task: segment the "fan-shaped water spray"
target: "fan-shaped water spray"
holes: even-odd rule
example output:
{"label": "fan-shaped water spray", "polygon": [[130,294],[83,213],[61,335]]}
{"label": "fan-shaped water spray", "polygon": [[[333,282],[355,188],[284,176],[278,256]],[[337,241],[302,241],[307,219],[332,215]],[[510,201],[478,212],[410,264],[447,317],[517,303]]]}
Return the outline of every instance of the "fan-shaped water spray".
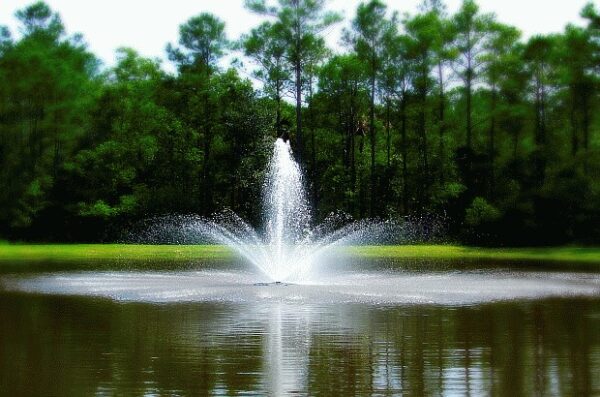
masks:
{"label": "fan-shaped water spray", "polygon": [[[207,239],[215,243],[226,245],[255,266],[271,281],[302,282],[308,280],[318,264],[323,263],[323,258],[335,248],[345,244],[369,241],[375,242],[378,238],[389,234],[393,224],[389,222],[366,220],[347,223],[347,217],[339,214],[331,215],[321,224],[313,227],[313,220],[300,166],[294,159],[289,142],[278,138],[275,144],[263,186],[263,224],[261,229],[254,228],[232,211],[224,211],[208,219],[197,217],[169,217],[160,219],[151,230],[150,235],[158,229],[160,234],[177,234],[182,237],[176,240],[187,242]],[[153,235],[149,240],[156,240]]]}
{"label": "fan-shaped water spray", "polygon": [[340,221],[340,216],[333,215],[316,227],[312,227],[311,209],[308,203],[302,172],[299,165],[294,159],[289,141],[277,139],[263,186],[263,215],[264,229],[259,232],[231,211],[224,212],[209,220],[198,220],[186,223],[185,228],[204,235],[215,242],[227,245],[258,268],[272,281],[284,281],[301,282],[307,280],[317,264],[334,247],[363,240],[368,236],[372,239],[385,234],[391,226],[390,222],[368,221],[355,222],[336,228]]}

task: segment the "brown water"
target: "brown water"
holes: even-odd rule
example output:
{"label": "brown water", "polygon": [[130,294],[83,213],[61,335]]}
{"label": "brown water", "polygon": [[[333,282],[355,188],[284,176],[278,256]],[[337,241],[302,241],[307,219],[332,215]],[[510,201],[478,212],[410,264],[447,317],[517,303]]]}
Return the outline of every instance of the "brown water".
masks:
{"label": "brown water", "polygon": [[12,291],[0,293],[0,396],[98,396],[295,395],[326,396],[377,395],[496,395],[500,396],[541,395],[600,396],[600,300],[598,296],[521,298],[465,304],[363,303],[320,303],[316,301],[271,300],[174,302],[116,301],[104,297]]}

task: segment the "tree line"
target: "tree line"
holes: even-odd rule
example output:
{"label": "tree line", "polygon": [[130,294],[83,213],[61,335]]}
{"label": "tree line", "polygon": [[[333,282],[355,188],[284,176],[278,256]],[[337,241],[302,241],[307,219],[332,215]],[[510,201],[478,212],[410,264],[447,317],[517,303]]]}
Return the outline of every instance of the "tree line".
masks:
{"label": "tree line", "polygon": [[[58,14],[40,1],[15,13],[20,25],[18,38],[0,24],[0,236],[9,239],[56,240],[110,240],[125,223],[159,214],[192,213],[207,215],[228,207],[253,222],[259,222],[262,178],[276,136],[290,134],[295,155],[303,167],[317,218],[341,210],[356,218],[443,219],[449,236],[465,242],[499,244],[599,243],[600,239],[600,116],[600,14],[591,2],[581,11],[585,26],[567,25],[562,33],[522,37],[518,29],[480,11],[474,0],[465,0],[455,13],[449,13],[441,0],[424,0],[415,14],[398,14],[378,0],[362,2],[349,22],[328,9],[326,0],[246,0],[246,8],[265,17],[263,22],[235,41],[225,37],[225,23],[215,15],[203,12],[180,25],[178,42],[166,45],[167,58],[176,66],[176,72],[166,72],[159,60],[146,58],[130,48],[118,49],[116,66],[104,69],[79,34],[68,35]],[[341,49],[328,48],[324,36],[336,23],[343,26]],[[244,54],[225,68],[223,57],[229,53]],[[243,76],[250,69],[253,79]]]}

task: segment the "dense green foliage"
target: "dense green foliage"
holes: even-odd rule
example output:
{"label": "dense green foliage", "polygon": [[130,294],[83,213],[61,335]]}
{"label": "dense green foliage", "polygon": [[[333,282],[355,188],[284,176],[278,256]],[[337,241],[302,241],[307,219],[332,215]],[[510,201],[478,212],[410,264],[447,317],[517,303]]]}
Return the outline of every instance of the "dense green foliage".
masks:
{"label": "dense green foliage", "polygon": [[[157,214],[193,212],[208,215],[227,206],[253,222],[259,218],[262,174],[274,137],[289,132],[295,152],[303,164],[318,218],[340,209],[356,217],[443,217],[450,236],[473,243],[552,244],[574,241],[600,243],[600,90],[600,14],[592,4],[582,10],[586,26],[567,25],[563,33],[522,39],[517,29],[499,22],[494,15],[482,14],[473,0],[466,0],[455,14],[449,15],[440,1],[426,0],[416,15],[391,14],[383,1],[371,0],[360,5],[352,21],[341,22],[338,13],[327,11],[326,1],[252,0],[246,6],[269,19],[234,43],[225,36],[224,23],[216,16],[203,13],[180,25],[180,43],[167,45],[167,54],[178,70],[168,74],[156,60],[143,58],[130,48],[119,49],[117,65],[103,70],[80,36],[68,36],[57,14],[40,1],[16,13],[22,27],[17,38],[0,25],[0,235],[6,238],[49,240],[109,240],[125,223]],[[233,67],[223,68],[222,56],[233,51],[243,52],[261,84],[259,90]],[[322,34],[335,23],[345,23],[342,52],[328,49]]]}

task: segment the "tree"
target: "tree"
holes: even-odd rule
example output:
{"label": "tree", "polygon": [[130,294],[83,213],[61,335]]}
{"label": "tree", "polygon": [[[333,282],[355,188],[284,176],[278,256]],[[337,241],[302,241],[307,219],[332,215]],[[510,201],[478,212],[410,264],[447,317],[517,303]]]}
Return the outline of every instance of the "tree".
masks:
{"label": "tree", "polygon": [[76,200],[73,206],[78,216],[106,220],[116,217],[126,218],[137,214],[150,207],[153,199],[151,182],[155,180],[154,171],[159,151],[169,146],[159,146],[159,137],[162,131],[172,131],[177,128],[173,119],[166,109],[157,104],[154,97],[156,88],[163,76],[156,61],[140,57],[133,49],[123,48],[117,51],[117,65],[109,74],[109,84],[105,86],[99,100],[91,110],[92,118],[92,132],[74,157],[67,165],[67,169],[70,173]]}
{"label": "tree", "polygon": [[180,68],[191,67],[202,68],[208,76],[216,65],[221,56],[223,56],[228,45],[228,41],[225,35],[225,23],[215,16],[209,13],[202,13],[189,19],[186,23],[181,25],[179,29],[179,43],[183,48],[177,48],[168,43],[167,50],[171,59],[177,62]]}
{"label": "tree", "polygon": [[1,183],[0,204],[5,209],[0,216],[4,225],[17,229],[31,226],[41,213],[53,207],[52,193],[66,158],[70,156],[84,132],[86,120],[84,108],[95,93],[94,79],[98,63],[95,57],[87,51],[79,36],[68,37],[58,15],[44,3],[38,2],[15,13],[21,25],[22,38],[14,43],[7,30],[2,28],[2,41],[0,53],[0,85],[4,100],[0,101],[0,123]]}
{"label": "tree", "polygon": [[424,204],[426,199],[429,195],[428,190],[431,184],[427,127],[428,97],[433,88],[433,81],[431,77],[431,71],[435,60],[434,53],[439,34],[436,30],[438,20],[436,12],[430,12],[405,19],[404,23],[409,39],[408,56],[412,61],[413,83],[416,101],[416,128],[418,139],[419,167],[419,179],[418,199],[419,203]]}
{"label": "tree", "polygon": [[[588,56],[590,56],[587,73],[588,77],[588,82],[591,84],[597,95],[600,82],[600,14],[594,3],[588,3],[581,12],[582,17],[586,19],[588,23],[586,29],[589,42],[588,45]],[[585,141],[586,142],[585,165],[585,170],[588,174],[592,174],[594,172],[590,172],[588,159],[589,153],[588,149],[589,145],[589,142],[593,141],[592,136],[593,130],[590,129],[589,135]]]}
{"label": "tree", "polygon": [[[345,210],[356,216],[364,215],[363,184],[358,175],[362,169],[361,162],[364,134],[361,117],[369,102],[367,83],[367,74],[363,62],[354,54],[332,56],[329,61],[320,68],[318,78],[318,92],[314,104],[317,109],[316,113],[320,115],[320,126],[328,131],[336,132],[340,139],[340,143],[336,145],[337,158],[341,159],[342,176],[331,176],[331,156],[322,156],[327,160],[326,165],[330,170],[323,170],[324,174],[322,178],[325,183],[319,184],[325,189],[330,188],[338,193],[338,195],[330,194],[327,190],[323,193],[325,205],[329,205],[330,210],[335,210],[335,202],[339,199],[339,190],[343,189],[344,205]],[[341,189],[331,180],[342,180]]]}
{"label": "tree", "polygon": [[398,120],[400,137],[402,173],[402,202],[401,213],[405,214],[409,213],[408,148],[409,150],[408,130],[408,114],[409,100],[412,95],[413,85],[414,85],[413,60],[410,55],[412,39],[406,34],[399,34],[397,33],[386,35],[385,56],[386,62],[384,63],[383,78],[383,83],[386,91],[389,91],[394,100],[397,105],[396,113]]}
{"label": "tree", "polygon": [[178,63],[186,99],[187,103],[188,121],[199,133],[198,145],[201,149],[203,160],[201,178],[202,208],[205,213],[210,213],[213,208],[212,198],[213,192],[210,175],[211,169],[215,122],[214,113],[214,91],[211,85],[212,75],[217,69],[217,64],[229,44],[225,36],[225,24],[212,14],[203,13],[190,19],[180,26],[180,34],[179,43],[183,48],[176,48],[171,45],[167,47],[170,58]]}
{"label": "tree", "polygon": [[2,56],[6,50],[7,51],[13,44],[13,43],[10,31],[8,27],[0,25],[0,56]]}
{"label": "tree", "polygon": [[546,168],[546,154],[545,147],[547,142],[548,104],[548,99],[550,91],[552,52],[555,45],[552,37],[544,36],[534,36],[528,42],[524,50],[523,56],[532,82],[531,88],[533,92],[535,121],[534,130],[534,139],[536,146],[535,164],[536,178],[541,185],[544,181]]}
{"label": "tree", "polygon": [[41,1],[39,1],[27,7],[17,11],[15,15],[22,25],[21,30],[24,35],[27,36],[38,34],[57,38],[61,36],[65,33],[63,25],[59,15],[53,12],[48,5]]}
{"label": "tree", "polygon": [[270,107],[271,103],[262,103],[257,100],[257,94],[249,80],[241,78],[235,69],[231,68],[214,76],[212,83],[214,91],[215,108],[216,114],[214,155],[213,160],[216,165],[210,175],[215,191],[215,208],[227,207],[252,219],[259,219],[261,208],[255,204],[261,194],[263,172],[272,143],[268,126],[273,113],[265,111],[265,107]]}
{"label": "tree", "polygon": [[573,156],[577,155],[581,148],[587,154],[590,140],[590,128],[593,116],[592,107],[596,84],[592,72],[594,66],[594,46],[591,40],[588,30],[568,24],[563,38],[561,52],[561,73],[570,95],[571,113],[570,119],[571,129],[571,152]]}
{"label": "tree", "polygon": [[464,93],[466,104],[466,147],[468,151],[472,151],[473,129],[472,114],[473,110],[472,101],[474,86],[478,79],[485,62],[484,54],[486,49],[485,45],[490,33],[489,27],[493,19],[492,15],[487,14],[481,15],[478,7],[474,0],[464,0],[460,9],[452,18],[452,33],[454,38],[453,45],[456,52],[456,56],[453,62],[453,69],[462,81],[464,85]]}
{"label": "tree", "polygon": [[319,50],[318,39],[323,31],[340,20],[338,13],[325,11],[326,0],[277,0],[277,5],[269,5],[266,0],[246,0],[246,7],[259,14],[276,18],[277,22],[281,28],[279,32],[286,45],[286,58],[293,71],[294,77],[294,86],[296,105],[296,133],[298,158],[302,159],[304,148],[304,141],[302,125],[302,98],[306,61],[311,58],[310,54],[314,51]]}
{"label": "tree", "polygon": [[275,101],[276,107],[276,115],[275,128],[278,137],[282,134],[281,125],[281,103],[288,83],[290,79],[290,71],[285,59],[286,45],[281,30],[281,25],[265,22],[258,27],[252,30],[249,35],[243,36],[241,42],[245,55],[249,57],[257,63],[259,68],[253,75],[264,84],[263,89]]}
{"label": "tree", "polygon": [[376,139],[375,106],[378,75],[381,70],[385,39],[386,34],[389,34],[389,30],[394,28],[395,22],[391,22],[386,19],[386,5],[378,0],[371,0],[367,3],[362,3],[358,6],[356,16],[352,23],[352,30],[345,33],[345,39],[355,50],[359,59],[365,63],[368,72],[369,80],[369,93],[370,97],[369,116],[369,131],[371,155],[370,180],[370,188],[371,192],[370,205],[370,214],[374,216],[375,190]]}
{"label": "tree", "polygon": [[592,42],[593,50],[593,56],[592,61],[596,73],[600,73],[600,14],[595,5],[590,2],[584,8],[581,13],[582,17],[587,20],[587,26],[586,28]]}
{"label": "tree", "polygon": [[489,91],[488,142],[489,179],[490,193],[493,197],[495,193],[495,159],[497,155],[497,134],[498,114],[500,98],[499,98],[501,86],[507,83],[505,80],[514,77],[508,72],[515,62],[521,62],[519,48],[517,44],[520,37],[520,33],[516,28],[496,22],[490,24],[490,36],[485,45],[486,49],[486,53],[482,57],[485,67],[483,71],[487,87]]}
{"label": "tree", "polygon": [[433,31],[438,33],[434,35],[433,48],[433,54],[436,71],[438,96],[437,101],[437,120],[436,120],[438,132],[438,173],[440,183],[444,185],[446,177],[445,171],[446,165],[446,138],[447,122],[446,118],[447,98],[447,88],[448,74],[447,70],[454,60],[456,53],[452,48],[452,43],[454,39],[452,25],[452,21],[448,19],[444,5],[440,0],[425,0],[423,9],[434,17],[431,22]]}

